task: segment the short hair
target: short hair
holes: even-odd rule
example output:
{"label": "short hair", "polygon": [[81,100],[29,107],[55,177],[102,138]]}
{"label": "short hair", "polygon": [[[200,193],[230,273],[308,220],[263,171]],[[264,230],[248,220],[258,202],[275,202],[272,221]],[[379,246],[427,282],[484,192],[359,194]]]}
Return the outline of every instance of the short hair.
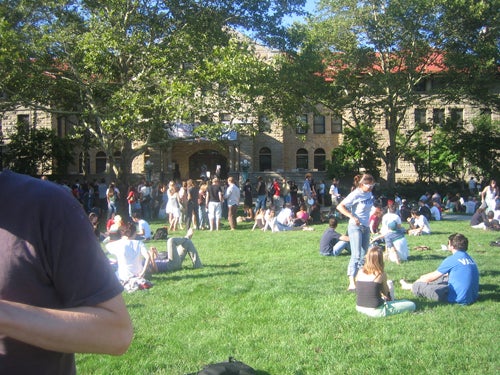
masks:
{"label": "short hair", "polygon": [[411,210],[411,214],[413,214],[417,216],[420,216],[420,212],[416,209],[415,208]]}
{"label": "short hair", "polygon": [[329,219],[329,227],[335,229],[337,227],[338,223],[337,219],[334,217],[333,217]]}
{"label": "short hair", "polygon": [[468,249],[468,239],[463,234],[457,233],[453,233],[455,234],[452,234],[448,237],[449,243],[454,249],[463,251],[467,251]]}

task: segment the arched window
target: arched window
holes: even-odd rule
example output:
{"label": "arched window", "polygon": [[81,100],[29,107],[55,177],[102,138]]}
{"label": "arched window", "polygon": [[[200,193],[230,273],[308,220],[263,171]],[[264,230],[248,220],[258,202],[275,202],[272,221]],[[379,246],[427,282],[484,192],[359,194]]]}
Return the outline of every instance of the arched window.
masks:
{"label": "arched window", "polygon": [[85,153],[85,159],[84,156],[84,152],[81,152],[79,155],[79,160],[78,169],[80,174],[90,174],[90,158],[88,154],[89,153]]}
{"label": "arched window", "polygon": [[319,148],[314,151],[314,169],[316,169],[319,171],[325,171],[326,169],[326,154],[324,149],[320,148]]}
{"label": "arched window", "polygon": [[296,153],[296,166],[298,169],[302,169],[306,170],[309,169],[308,162],[308,154],[307,150],[303,149],[299,149]]}
{"label": "arched window", "polygon": [[116,151],[113,153],[113,157],[115,165],[120,166],[121,164],[121,151]]}
{"label": "arched window", "polygon": [[264,147],[260,149],[259,154],[259,171],[267,171],[272,170],[272,158],[271,151],[268,147]]}
{"label": "arched window", "polygon": [[96,173],[103,173],[106,171],[106,167],[107,157],[106,153],[102,151],[98,151],[96,155]]}

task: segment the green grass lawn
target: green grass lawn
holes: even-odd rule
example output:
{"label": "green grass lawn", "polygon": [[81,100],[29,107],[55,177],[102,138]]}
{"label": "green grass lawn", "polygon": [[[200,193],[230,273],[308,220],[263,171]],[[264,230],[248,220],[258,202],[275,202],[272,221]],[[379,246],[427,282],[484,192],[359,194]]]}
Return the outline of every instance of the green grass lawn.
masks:
{"label": "green grass lawn", "polygon": [[[431,236],[409,237],[410,260],[402,265],[387,263],[386,270],[390,278],[396,281],[403,278],[413,281],[421,274],[433,271],[449,253],[441,250],[441,244],[446,244],[448,235],[455,232],[464,233],[469,239],[469,252],[478,265],[481,277],[480,300],[471,306],[443,305],[413,297],[411,292],[402,290],[396,282],[396,298],[412,299],[418,305],[415,313],[376,319],[357,313],[355,309],[355,295],[346,291],[347,283],[346,269],[349,257],[320,257],[319,252],[319,239],[327,224],[315,226],[315,231],[271,232],[251,231],[251,223],[241,224],[237,231],[228,231],[227,221],[220,232],[197,231],[193,238],[205,268],[194,270],[187,258],[183,271],[153,276],[154,288],[124,295],[135,328],[135,336],[129,351],[121,357],[97,355],[77,355],[77,367],[80,374],[164,374],[181,375],[199,370],[206,364],[226,360],[230,355],[248,364],[262,375],[347,374],[500,374],[499,327],[499,302],[500,248],[488,246],[490,242],[500,237],[499,233],[471,229],[467,221],[446,220],[431,223],[434,232]],[[153,241],[147,246],[155,245],[160,250],[165,248],[165,241]],[[430,246],[430,250],[418,251],[412,249],[420,245]],[[347,223],[342,221],[337,230],[344,233]],[[152,227],[164,225],[157,221]]]}

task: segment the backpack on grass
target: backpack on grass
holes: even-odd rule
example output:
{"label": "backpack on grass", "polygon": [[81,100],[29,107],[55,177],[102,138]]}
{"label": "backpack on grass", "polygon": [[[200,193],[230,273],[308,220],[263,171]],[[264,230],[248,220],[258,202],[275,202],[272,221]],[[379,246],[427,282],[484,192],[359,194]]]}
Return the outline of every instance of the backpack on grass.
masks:
{"label": "backpack on grass", "polygon": [[230,356],[227,362],[223,362],[212,364],[206,366],[200,371],[196,373],[188,374],[186,375],[256,375],[256,371],[252,368],[244,363],[236,360]]}
{"label": "backpack on grass", "polygon": [[168,229],[165,227],[160,227],[162,228],[158,228],[154,234],[153,239],[154,240],[164,240],[168,239]]}

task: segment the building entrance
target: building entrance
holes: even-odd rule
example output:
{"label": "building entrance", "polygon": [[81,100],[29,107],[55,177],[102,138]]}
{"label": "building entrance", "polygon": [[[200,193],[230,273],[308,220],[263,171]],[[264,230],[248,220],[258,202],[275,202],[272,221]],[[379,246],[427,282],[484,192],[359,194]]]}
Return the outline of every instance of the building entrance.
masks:
{"label": "building entrance", "polygon": [[216,175],[216,171],[218,164],[220,167],[220,179],[226,179],[228,175],[228,163],[227,158],[216,150],[206,149],[207,150],[202,150],[195,153],[189,158],[189,178],[194,179],[199,179],[207,173],[208,171],[211,179]]}

